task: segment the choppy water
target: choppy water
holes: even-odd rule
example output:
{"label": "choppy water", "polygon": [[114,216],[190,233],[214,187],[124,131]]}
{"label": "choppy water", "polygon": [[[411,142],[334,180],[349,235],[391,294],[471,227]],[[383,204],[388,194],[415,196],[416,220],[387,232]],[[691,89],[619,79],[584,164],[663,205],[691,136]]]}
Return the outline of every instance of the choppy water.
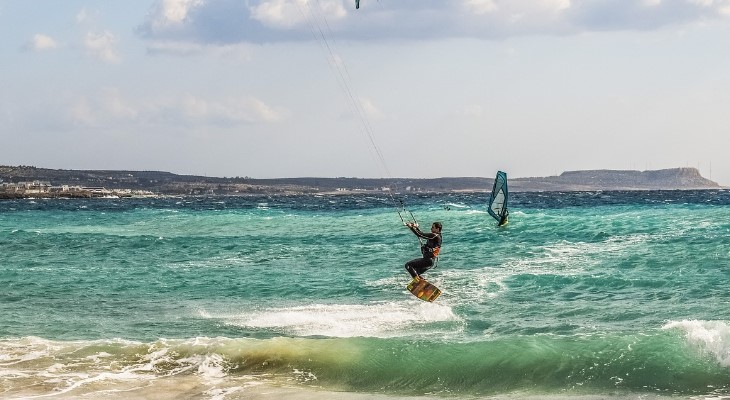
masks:
{"label": "choppy water", "polygon": [[402,265],[419,254],[417,238],[403,227],[390,198],[361,195],[223,198],[49,200],[0,201],[0,398],[141,398],[288,399],[438,397],[461,398],[560,397],[611,398],[730,398],[730,191],[659,191],[655,192],[513,193],[509,226],[498,229],[485,208],[486,193],[411,196],[404,199],[422,225],[437,220],[445,225],[440,265],[425,275],[445,292],[434,304],[421,302],[404,289],[409,279]]}

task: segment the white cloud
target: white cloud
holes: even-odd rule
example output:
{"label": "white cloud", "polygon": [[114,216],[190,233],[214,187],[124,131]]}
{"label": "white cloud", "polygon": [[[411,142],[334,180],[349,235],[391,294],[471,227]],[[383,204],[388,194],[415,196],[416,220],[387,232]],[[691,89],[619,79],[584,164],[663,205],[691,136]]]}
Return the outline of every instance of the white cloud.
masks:
{"label": "white cloud", "polygon": [[468,13],[481,14],[485,14],[490,13],[496,11],[498,7],[495,0],[466,0],[462,3],[464,7]]}
{"label": "white cloud", "polygon": [[264,1],[259,5],[252,8],[251,14],[252,18],[261,22],[265,25],[282,28],[289,28],[301,24],[305,21],[305,17],[299,9],[306,0],[299,1],[299,5],[295,4],[297,0],[293,1],[281,0],[274,0],[272,1]]}
{"label": "white cloud", "polygon": [[364,98],[360,100],[360,105],[367,117],[372,118],[378,119],[383,118],[384,115],[374,103],[370,99]]}
{"label": "white cloud", "polygon": [[264,0],[259,5],[251,7],[251,18],[258,21],[267,26],[279,29],[284,28],[290,28],[303,25],[307,19],[312,20],[315,24],[318,19],[336,20],[345,17],[347,13],[340,0]]}
{"label": "white cloud", "polygon": [[660,29],[667,26],[678,26],[715,20],[730,16],[730,0],[630,0],[622,1],[600,0],[462,0],[458,1],[430,0],[394,0],[369,3],[356,12],[350,0],[250,0],[246,1],[159,0],[154,13],[137,31],[150,40],[178,40],[213,44],[248,43],[312,40],[310,28],[321,28],[325,35],[353,40],[373,40],[430,39],[467,37],[485,39],[495,39],[532,34],[563,35],[572,33]]}
{"label": "white cloud", "polygon": [[85,47],[89,53],[107,63],[119,63],[121,60],[115,49],[115,45],[118,40],[113,34],[105,30],[103,33],[95,33],[89,32],[86,36],[84,42]]}
{"label": "white cloud", "polygon": [[174,97],[166,97],[132,100],[125,98],[118,89],[107,89],[97,96],[79,98],[71,105],[67,114],[74,125],[96,127],[107,126],[160,124],[177,126],[182,125],[216,126],[261,123],[273,123],[285,119],[287,115],[286,111],[272,107],[259,99],[251,97],[236,97],[208,99],[190,94]]}
{"label": "white cloud", "polygon": [[[178,39],[186,36],[188,30],[193,31],[192,36],[201,35],[205,36],[202,32],[195,28],[196,21],[193,14],[198,10],[206,10],[206,6],[209,8],[216,5],[219,2],[205,2],[202,0],[157,0],[155,5],[148,14],[146,20],[137,28],[137,32],[144,36],[157,40],[169,40],[168,36],[171,35]],[[211,29],[216,29],[221,28],[219,21],[230,19],[230,13],[221,11],[219,16],[215,17],[215,21],[209,21]],[[214,15],[217,11],[215,9],[212,12]]]}
{"label": "white cloud", "polygon": [[160,5],[158,11],[158,15],[157,22],[163,25],[172,24],[181,24],[186,20],[191,9],[203,5],[203,0],[163,0]]}
{"label": "white cloud", "polygon": [[547,0],[547,3],[551,5],[555,10],[560,11],[565,10],[571,7],[571,0]]}
{"label": "white cloud", "polygon": [[484,116],[486,112],[485,111],[484,107],[481,105],[476,104],[472,104],[465,107],[462,112],[462,115],[466,117],[480,117]]}
{"label": "white cloud", "polygon": [[156,40],[158,41],[153,41],[148,44],[147,49],[148,53],[156,55],[159,54],[165,54],[181,56],[188,56],[203,53],[211,47],[204,44],[180,41],[162,40]]}
{"label": "white cloud", "polygon": [[86,99],[79,99],[76,103],[72,105],[68,113],[70,119],[72,123],[76,125],[89,126],[94,126],[96,123],[95,113],[89,103]]}
{"label": "white cloud", "polygon": [[102,99],[102,105],[108,112],[110,116],[116,119],[135,120],[139,115],[139,111],[122,97],[121,92],[117,89],[109,89],[104,92]]}
{"label": "white cloud", "polygon": [[236,44],[213,45],[191,42],[164,40],[159,41],[153,41],[148,44],[147,49],[148,53],[154,55],[169,55],[185,57],[188,56],[201,55],[213,57],[223,60],[229,60],[242,63],[251,61],[251,46],[244,43]]}
{"label": "white cloud", "polygon": [[89,8],[83,7],[76,13],[75,18],[77,25],[90,27],[97,26],[101,23],[100,21],[110,16],[104,16],[100,10],[96,8]]}
{"label": "white cloud", "polygon": [[89,15],[86,9],[84,8],[83,8],[77,13],[76,18],[76,22],[79,24],[81,24],[87,21],[89,17]]}
{"label": "white cloud", "polygon": [[[318,6],[325,17],[329,19],[340,19],[346,17],[348,13],[344,6],[342,1],[338,0],[309,0],[310,4]],[[351,1],[346,0],[347,3],[351,5]]]}
{"label": "white cloud", "polygon": [[253,99],[248,99],[244,105],[244,107],[250,108],[255,116],[259,119],[268,122],[277,122],[282,120],[286,118],[286,113],[282,111],[278,111],[274,109],[260,100],[252,98]]}
{"label": "white cloud", "polygon": [[54,49],[58,47],[56,40],[49,36],[40,33],[34,35],[31,40],[27,43],[25,47],[30,50],[39,51]]}
{"label": "white cloud", "polygon": [[191,122],[203,122],[215,124],[234,124],[264,122],[275,122],[283,118],[283,114],[276,111],[262,101],[254,98],[230,98],[221,100],[217,99],[212,101],[191,95],[187,95],[178,101],[174,101],[167,105],[172,108],[168,111],[178,112],[181,119]]}
{"label": "white cloud", "polygon": [[121,121],[133,121],[139,117],[139,111],[123,98],[118,89],[107,89],[102,91],[101,95],[91,98],[85,97],[77,99],[71,106],[68,114],[72,123],[75,125],[98,127],[110,122],[117,123]]}
{"label": "white cloud", "polygon": [[718,14],[724,17],[730,16],[730,0],[687,0],[688,2],[710,9],[716,9]]}

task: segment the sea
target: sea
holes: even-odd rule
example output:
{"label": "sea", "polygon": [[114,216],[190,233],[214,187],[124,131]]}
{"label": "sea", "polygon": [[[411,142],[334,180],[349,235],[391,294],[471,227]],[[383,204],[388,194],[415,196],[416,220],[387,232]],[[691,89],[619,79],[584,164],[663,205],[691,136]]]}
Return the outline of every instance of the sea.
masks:
{"label": "sea", "polygon": [[[365,194],[99,199],[29,199],[0,201],[0,399],[333,399],[356,400],[428,399],[730,399],[730,190],[682,191],[514,192],[509,199],[510,223],[500,228],[485,210],[489,192],[432,194]],[[443,246],[437,267],[423,274],[444,292],[434,303],[421,301],[405,289],[410,279],[403,263],[419,256],[419,242],[399,217],[400,204],[426,231],[435,220],[443,223]]]}

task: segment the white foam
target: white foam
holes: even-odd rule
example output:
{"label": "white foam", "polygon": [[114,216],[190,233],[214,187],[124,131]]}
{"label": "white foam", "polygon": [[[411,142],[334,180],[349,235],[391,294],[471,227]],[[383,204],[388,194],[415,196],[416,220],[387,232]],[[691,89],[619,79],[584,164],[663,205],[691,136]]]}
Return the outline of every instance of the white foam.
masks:
{"label": "white foam", "polygon": [[41,359],[46,357],[58,351],[63,347],[59,344],[48,340],[36,337],[26,337],[19,340],[4,340],[0,341],[0,365],[5,366]]}
{"label": "white foam", "polygon": [[303,382],[309,382],[314,381],[318,379],[315,374],[314,374],[310,371],[304,371],[297,369],[293,369],[292,373],[298,381]]}
{"label": "white foam", "polygon": [[[181,377],[185,382],[194,375],[194,382],[199,382],[211,389],[219,384],[228,385],[227,364],[224,353],[218,351],[221,344],[229,343],[230,339],[223,338],[161,339],[147,344],[120,339],[89,341],[55,341],[32,337],[0,339],[0,352],[4,362],[0,364],[0,377],[9,390],[5,392],[28,398],[78,398],[87,393],[115,393],[155,386],[169,378]],[[240,389],[232,388],[211,395],[223,397]],[[108,345],[111,352],[102,350]],[[183,354],[190,354],[183,358],[179,358]]]}
{"label": "white foam", "polygon": [[481,268],[473,269],[459,268],[442,270],[438,276],[429,280],[451,296],[442,296],[439,301],[448,304],[452,301],[469,304],[497,297],[508,291],[509,287],[505,282],[512,277],[522,275],[552,275],[571,276],[584,274],[589,263],[594,261],[581,262],[580,259],[586,256],[581,250],[581,246],[558,246],[549,249],[541,258],[510,260],[498,266],[485,266]]}
{"label": "white foam", "polygon": [[337,304],[331,305],[317,304],[284,308],[271,308],[229,316],[222,316],[232,324],[248,328],[271,329],[299,336],[360,337],[390,337],[409,336],[413,333],[409,328],[417,327],[422,330],[424,326],[436,322],[461,321],[449,307],[435,303],[426,303],[414,298],[412,302],[380,302],[363,305],[347,305]]}
{"label": "white foam", "polygon": [[613,237],[605,241],[597,242],[579,242],[561,241],[547,245],[535,250],[539,254],[534,254],[527,258],[510,259],[497,266],[485,266],[481,268],[455,268],[441,270],[437,278],[433,278],[432,282],[446,293],[452,294],[452,296],[442,296],[439,301],[446,304],[456,301],[462,303],[472,303],[499,296],[509,290],[506,282],[509,278],[520,275],[541,275],[578,276],[588,273],[597,265],[603,262],[611,254],[623,254],[651,239],[649,235],[638,234]]}
{"label": "white foam", "polygon": [[210,400],[224,400],[230,395],[241,390],[241,387],[233,387],[229,388],[216,388],[206,391],[205,394],[210,397]]}
{"label": "white foam", "polygon": [[545,273],[563,275],[572,275],[581,273],[596,265],[601,263],[612,254],[619,255],[631,253],[635,247],[640,246],[650,239],[650,235],[642,234],[611,237],[607,240],[598,242],[579,242],[561,241],[541,247],[543,254],[535,254],[526,261],[518,260],[517,263],[528,262],[531,270],[524,272],[539,274]]}
{"label": "white foam", "polygon": [[209,380],[215,380],[223,378],[226,376],[225,367],[225,362],[223,359],[223,357],[217,354],[210,354],[205,356],[203,360],[199,364],[197,372],[203,377]]}
{"label": "white foam", "polygon": [[465,214],[485,214],[489,213],[487,211],[477,210],[469,210],[465,212],[467,213]]}
{"label": "white foam", "polygon": [[683,320],[681,321],[671,321],[664,325],[661,329],[678,329],[684,331],[687,339],[690,344],[697,346],[701,349],[712,354],[723,367],[730,367],[730,323],[723,321]]}

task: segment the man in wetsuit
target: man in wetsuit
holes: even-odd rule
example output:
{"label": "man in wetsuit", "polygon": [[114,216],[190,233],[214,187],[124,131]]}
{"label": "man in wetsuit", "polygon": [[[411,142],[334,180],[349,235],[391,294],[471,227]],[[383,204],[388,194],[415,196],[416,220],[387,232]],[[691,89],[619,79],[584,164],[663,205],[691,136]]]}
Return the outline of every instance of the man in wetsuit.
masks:
{"label": "man in wetsuit", "polygon": [[421,245],[422,258],[417,258],[410,261],[405,264],[405,268],[412,277],[417,277],[435,265],[435,261],[440,249],[442,241],[441,231],[443,226],[439,221],[432,224],[430,233],[424,233],[419,229],[417,224],[410,222],[406,224],[416,236],[427,241]]}

